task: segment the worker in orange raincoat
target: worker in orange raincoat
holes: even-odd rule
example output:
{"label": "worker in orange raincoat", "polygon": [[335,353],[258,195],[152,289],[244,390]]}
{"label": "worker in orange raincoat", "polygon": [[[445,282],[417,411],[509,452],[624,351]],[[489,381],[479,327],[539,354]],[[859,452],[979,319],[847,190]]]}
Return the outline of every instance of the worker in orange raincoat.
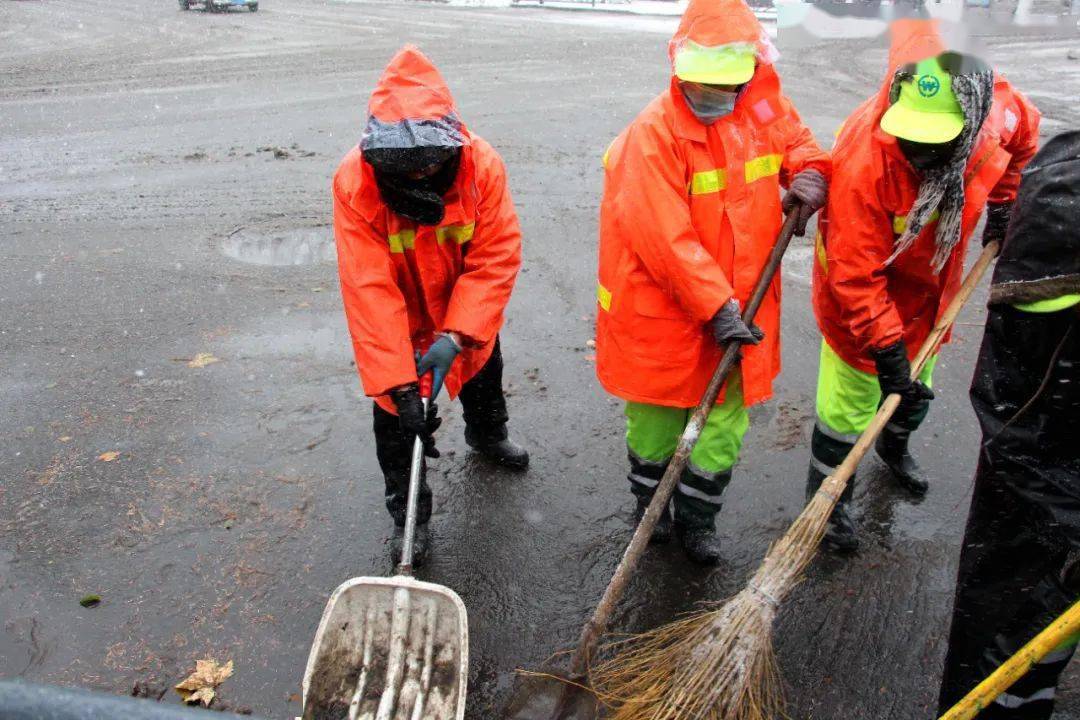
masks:
{"label": "worker in orange raincoat", "polygon": [[[743,0],[692,0],[668,49],[673,71],[670,87],[650,103],[608,148],[600,222],[597,345],[597,376],[607,391],[625,400],[631,484],[640,519],[673,454],[691,409],[699,402],[728,342],[745,342],[740,370],[733,374],[701,434],[673,498],[675,531],[690,559],[702,564],[715,564],[721,558],[714,523],[748,424],[747,407],[768,399],[780,367],[780,278],[775,278],[751,328],[740,319],[740,303],[746,302],[783,225],[780,187],[789,188],[783,209],[798,205],[800,235],[810,216],[825,203],[830,162],[782,91],[773,63],[777,54],[757,19]],[[652,540],[664,542],[672,535],[672,517],[666,508]]]}
{"label": "worker in orange raincoat", "polygon": [[[334,220],[342,295],[357,366],[366,394],[374,398],[374,427],[377,456],[386,482],[386,505],[398,528],[404,525],[412,444],[417,435],[425,441],[428,457],[439,457],[431,436],[440,423],[433,408],[426,416],[418,389],[418,375],[433,371],[435,397],[444,382],[451,397],[461,396],[467,443],[485,456],[518,470],[528,465],[528,453],[509,439],[498,332],[520,266],[521,234],[501,158],[491,146],[463,125],[447,86],[437,69],[416,47],[406,46],[393,57],[370,98],[368,122],[360,143],[345,156],[333,180]],[[424,480],[419,498],[416,555],[421,562],[428,546],[427,522],[431,514],[431,491]]]}
{"label": "worker in orange raincoat", "polygon": [[[814,309],[823,335],[807,496],[812,495],[840,463],[869,424],[883,396],[899,392],[903,401],[876,443],[876,451],[900,485],[917,496],[927,493],[928,482],[909,451],[909,438],[928,413],[933,359],[913,382],[910,363],[961,286],[966,245],[985,207],[988,215],[982,244],[1003,238],[1023,168],[1037,150],[1039,114],[1034,105],[977,58],[947,52],[932,20],[906,20],[894,24],[889,73],[879,93],[863,103],[845,122],[833,152],[835,170],[828,206],[818,227],[813,280]],[[854,477],[834,510],[826,538],[837,550],[852,551],[859,545],[849,509]]]}

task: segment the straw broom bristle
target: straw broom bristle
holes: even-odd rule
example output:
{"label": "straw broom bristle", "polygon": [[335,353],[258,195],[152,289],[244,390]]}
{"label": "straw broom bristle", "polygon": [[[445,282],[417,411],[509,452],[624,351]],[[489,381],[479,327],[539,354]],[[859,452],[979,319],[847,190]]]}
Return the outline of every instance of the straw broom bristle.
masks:
{"label": "straw broom bristle", "polygon": [[590,678],[596,695],[609,707],[611,720],[773,720],[783,714],[783,697],[773,652],[773,623],[780,602],[797,583],[816,552],[835,501],[823,492],[818,492],[782,538],[773,545],[747,587],[720,606],[688,615],[667,625],[607,646],[615,655],[592,668]]}

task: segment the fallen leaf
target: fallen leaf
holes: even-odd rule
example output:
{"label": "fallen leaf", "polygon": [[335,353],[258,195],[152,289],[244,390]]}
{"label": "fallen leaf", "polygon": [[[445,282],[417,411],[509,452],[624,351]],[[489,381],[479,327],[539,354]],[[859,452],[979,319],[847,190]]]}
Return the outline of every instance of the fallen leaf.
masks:
{"label": "fallen leaf", "polygon": [[85,608],[91,608],[95,607],[101,603],[101,597],[96,594],[89,594],[80,599],[79,604]]}
{"label": "fallen leaf", "polygon": [[208,707],[215,697],[215,688],[233,674],[233,663],[231,659],[223,665],[219,664],[213,659],[196,660],[196,670],[180,683],[175,686],[175,690],[179,693],[186,704],[192,704],[201,703],[204,707]]}
{"label": "fallen leaf", "polygon": [[98,456],[99,461],[107,462],[111,462],[115,461],[120,457],[120,453],[116,451],[107,451]]}
{"label": "fallen leaf", "polygon": [[205,707],[209,707],[215,696],[215,692],[213,688],[209,687],[203,687],[184,697],[185,704],[195,704],[200,703]]}
{"label": "fallen leaf", "polygon": [[202,368],[214,363],[220,362],[220,359],[209,353],[199,353],[186,364],[190,368]]}

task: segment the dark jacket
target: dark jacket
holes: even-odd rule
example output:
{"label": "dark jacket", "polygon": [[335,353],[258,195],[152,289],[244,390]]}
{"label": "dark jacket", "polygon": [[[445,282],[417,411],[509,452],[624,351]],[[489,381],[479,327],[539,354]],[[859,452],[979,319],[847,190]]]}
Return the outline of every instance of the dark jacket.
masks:
{"label": "dark jacket", "polygon": [[993,277],[986,330],[971,389],[972,402],[983,431],[983,458],[995,480],[1007,484],[1013,492],[1036,508],[1037,515],[1063,535],[1074,549],[1080,548],[1080,318],[1080,306],[1047,313],[1026,312],[1013,306],[1080,292],[1080,131],[1055,136],[1036,156],[1025,171],[1003,249]]}

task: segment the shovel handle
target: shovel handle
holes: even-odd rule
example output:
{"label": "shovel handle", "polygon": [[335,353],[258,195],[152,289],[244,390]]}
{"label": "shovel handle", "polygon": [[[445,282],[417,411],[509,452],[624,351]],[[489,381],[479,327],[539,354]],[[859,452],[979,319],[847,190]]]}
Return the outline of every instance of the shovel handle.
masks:
{"label": "shovel handle", "polygon": [[[417,506],[424,459],[424,443],[420,437],[416,436],[413,442],[406,510],[406,519],[403,531],[402,554],[396,573],[400,575],[412,576],[413,572],[414,541],[417,522]],[[421,397],[426,421],[433,385],[432,371],[418,377],[419,391]],[[417,354],[417,361],[427,349],[428,343],[422,342]]]}
{"label": "shovel handle", "polygon": [[[621,597],[643,553],[688,461],[692,450],[728,376],[738,361],[741,343],[734,341],[729,343],[716,370],[711,377],[704,394],[685,427],[676,450],[654,495],[603,595],[592,616],[582,629],[577,649],[571,663],[571,675],[584,676],[601,635],[606,631],[610,617]],[[742,315],[743,321],[748,325],[752,322],[781,264],[782,259],[793,235],[799,212],[797,204],[787,215],[777,240],[766,263],[763,267]]]}

